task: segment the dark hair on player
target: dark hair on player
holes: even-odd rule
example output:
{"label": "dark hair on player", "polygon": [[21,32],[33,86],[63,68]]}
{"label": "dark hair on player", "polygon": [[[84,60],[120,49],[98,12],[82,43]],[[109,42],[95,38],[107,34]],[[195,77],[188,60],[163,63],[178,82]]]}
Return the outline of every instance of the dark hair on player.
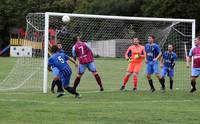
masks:
{"label": "dark hair on player", "polygon": [[53,45],[51,48],[52,53],[55,53],[59,50],[57,45]]}
{"label": "dark hair on player", "polygon": [[77,41],[80,36],[80,34],[75,34],[77,35],[74,35],[72,39],[74,44],[75,43],[77,42]]}
{"label": "dark hair on player", "polygon": [[150,38],[155,39],[155,36],[153,35],[149,35],[149,37],[152,37]]}
{"label": "dark hair on player", "polygon": [[195,37],[200,41],[200,36]]}
{"label": "dark hair on player", "polygon": [[77,40],[78,35],[74,35],[72,39],[74,44],[75,42],[76,44]]}

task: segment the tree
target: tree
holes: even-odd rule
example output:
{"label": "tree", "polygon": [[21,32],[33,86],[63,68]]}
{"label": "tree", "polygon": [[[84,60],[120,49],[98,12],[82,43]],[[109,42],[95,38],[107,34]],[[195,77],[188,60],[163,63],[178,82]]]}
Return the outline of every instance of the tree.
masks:
{"label": "tree", "polygon": [[[200,16],[197,14],[200,9],[200,0],[108,0],[104,1],[100,0],[5,0],[1,0],[0,9],[0,42],[5,41],[9,41],[9,29],[13,27],[25,27],[26,23],[25,18],[28,13],[40,12],[44,12],[48,11],[55,12],[79,13],[96,14],[110,15],[131,16],[145,16],[154,17],[185,18],[189,18],[196,19],[197,23],[197,27],[200,25]],[[197,29],[200,35],[200,29],[197,28]]]}
{"label": "tree", "polygon": [[[200,17],[198,13],[198,12],[200,9],[200,1],[198,0],[146,0],[144,4],[142,5],[141,10],[143,14],[143,16],[159,17],[168,18],[183,18],[196,19],[197,22],[197,28],[200,24]],[[200,33],[198,27],[197,30],[198,33]]]}
{"label": "tree", "polygon": [[101,0],[83,0],[85,1],[81,1],[81,3],[76,8],[75,12],[82,13],[98,14],[107,15],[113,15],[130,16],[139,16],[140,14],[140,7],[142,4],[144,0],[108,0],[105,2],[104,2]]}

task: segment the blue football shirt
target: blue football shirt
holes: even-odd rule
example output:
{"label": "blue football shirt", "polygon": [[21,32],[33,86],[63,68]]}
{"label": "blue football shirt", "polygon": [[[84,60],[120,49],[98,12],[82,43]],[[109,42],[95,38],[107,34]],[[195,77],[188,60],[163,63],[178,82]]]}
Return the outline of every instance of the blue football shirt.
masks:
{"label": "blue football shirt", "polygon": [[164,66],[169,68],[173,68],[173,65],[176,60],[177,62],[177,57],[176,53],[172,52],[170,53],[169,51],[165,51],[163,55]]}
{"label": "blue football shirt", "polygon": [[48,63],[48,65],[52,67],[56,67],[61,71],[66,68],[70,68],[70,67],[67,62],[67,61],[69,58],[69,56],[61,52],[62,53],[58,52],[54,54],[49,58]]}
{"label": "blue football shirt", "polygon": [[161,51],[159,45],[155,43],[152,44],[148,43],[145,45],[146,56],[147,54],[147,60],[149,61],[153,61],[153,59],[157,57]]}

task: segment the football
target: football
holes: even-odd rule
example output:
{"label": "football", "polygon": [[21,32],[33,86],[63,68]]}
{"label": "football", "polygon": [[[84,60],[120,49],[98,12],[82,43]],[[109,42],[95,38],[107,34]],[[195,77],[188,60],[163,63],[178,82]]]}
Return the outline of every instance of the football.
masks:
{"label": "football", "polygon": [[70,21],[70,17],[66,15],[62,17],[62,21],[65,23],[66,23]]}

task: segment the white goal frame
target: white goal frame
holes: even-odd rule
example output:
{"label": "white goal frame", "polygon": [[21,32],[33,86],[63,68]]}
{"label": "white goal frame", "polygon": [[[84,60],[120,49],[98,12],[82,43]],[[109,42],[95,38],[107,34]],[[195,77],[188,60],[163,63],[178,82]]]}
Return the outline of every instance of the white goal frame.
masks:
{"label": "white goal frame", "polygon": [[48,89],[47,83],[48,79],[48,73],[47,69],[48,63],[48,41],[49,35],[48,37],[49,21],[49,16],[62,16],[67,15],[71,17],[81,17],[94,18],[111,19],[126,20],[130,20],[147,21],[154,21],[177,22],[187,22],[192,23],[192,46],[194,46],[195,33],[196,27],[196,23],[195,19],[183,19],[165,18],[159,18],[141,17],[134,17],[120,16],[116,16],[98,15],[82,14],[64,13],[46,12],[45,15],[45,32],[44,30],[45,35],[44,44],[45,44],[44,49],[44,61],[43,78],[43,93],[47,93]]}

